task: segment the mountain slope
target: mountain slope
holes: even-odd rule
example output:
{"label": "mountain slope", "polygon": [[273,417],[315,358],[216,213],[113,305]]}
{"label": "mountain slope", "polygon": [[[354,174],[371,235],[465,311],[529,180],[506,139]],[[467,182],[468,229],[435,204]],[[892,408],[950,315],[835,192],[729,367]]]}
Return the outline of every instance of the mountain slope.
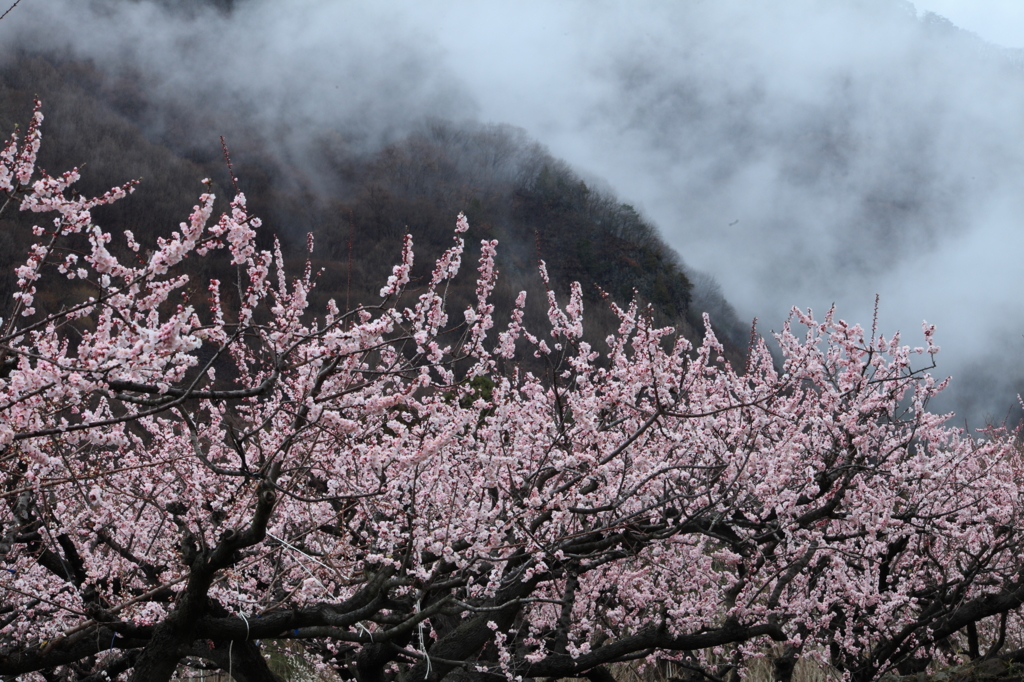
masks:
{"label": "mountain slope", "polygon": [[[42,166],[55,172],[79,165],[84,175],[79,190],[90,195],[133,178],[142,179],[135,196],[96,213],[97,221],[114,234],[129,228],[144,244],[175,229],[203,189],[198,180],[209,176],[220,199],[230,196],[230,181],[217,137],[222,132],[230,142],[235,172],[255,214],[265,218],[262,245],[280,238],[293,271],[305,259],[306,234],[314,235],[313,265],[321,271],[315,296],[319,305],[334,297],[340,304],[373,303],[399,253],[404,233],[412,234],[417,251],[417,278],[428,275],[428,266],[450,242],[455,215],[462,210],[470,218],[467,264],[475,261],[480,239],[498,239],[501,276],[496,302],[507,311],[519,290],[529,291],[527,321],[534,329],[547,328],[544,287],[537,272],[538,260],[546,261],[554,289],[564,300],[569,282],[580,281],[588,307],[588,337],[598,342],[617,324],[603,297],[624,303],[634,297],[651,304],[657,318],[695,339],[702,335],[701,310],[694,307],[694,286],[679,256],[664,244],[655,227],[635,209],[584,179],[517,128],[428,120],[379,150],[353,146],[342,129],[314,130],[317,156],[299,164],[275,152],[275,141],[266,139],[240,115],[163,106],[148,97],[144,82],[128,74],[106,75],[92,63],[23,51],[7,55],[0,66],[0,129],[11,130],[17,120],[26,121],[34,94],[43,99],[45,116]],[[28,246],[30,216],[8,213],[0,218],[0,268],[5,274],[0,291],[8,301],[13,281],[12,267]],[[738,356],[744,333],[711,281],[704,276],[696,300],[718,308],[721,329]],[[231,277],[226,261],[187,264],[186,269],[199,277]],[[39,305],[52,308],[86,291],[44,292]],[[473,298],[471,277],[450,294],[457,308]]]}

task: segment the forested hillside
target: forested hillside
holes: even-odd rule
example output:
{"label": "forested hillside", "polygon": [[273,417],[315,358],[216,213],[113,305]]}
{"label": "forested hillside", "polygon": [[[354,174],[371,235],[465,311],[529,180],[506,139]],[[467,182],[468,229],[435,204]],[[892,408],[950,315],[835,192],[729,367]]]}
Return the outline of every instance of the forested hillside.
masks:
{"label": "forested hillside", "polygon": [[[528,290],[527,322],[537,327],[545,322],[544,286],[537,272],[538,260],[546,261],[554,290],[564,298],[572,281],[580,281],[588,307],[588,336],[601,340],[618,324],[602,297],[625,303],[635,297],[652,305],[658,321],[673,325],[692,339],[702,336],[701,314],[707,309],[737,354],[747,332],[706,275],[697,291],[679,255],[664,244],[656,229],[641,213],[592,181],[588,182],[520,130],[507,126],[427,120],[382,148],[370,149],[347,138],[345,130],[313,130],[319,155],[299,160],[280,153],[278,140],[267,140],[243,115],[155,104],[147,99],[145,84],[130,74],[106,75],[90,63],[23,51],[5,56],[0,68],[0,127],[8,131],[27,117],[34,95],[44,100],[46,139],[40,163],[46,169],[82,168],[82,193],[96,193],[130,179],[140,179],[135,198],[97,211],[98,223],[114,234],[129,228],[144,245],[170,233],[203,191],[200,179],[209,177],[219,198],[231,194],[228,166],[217,137],[225,135],[239,185],[266,226],[258,238],[263,248],[279,237],[294,272],[306,257],[307,234],[313,234],[312,263],[320,273],[313,299],[318,305],[333,297],[340,303],[372,303],[399,255],[404,234],[411,233],[420,258],[413,277],[428,275],[428,266],[450,242],[454,215],[464,210],[470,221],[467,258],[477,260],[480,239],[497,239],[500,276],[495,298],[499,310],[508,310],[519,290]],[[12,264],[22,258],[30,232],[4,224],[0,253],[3,297],[7,301],[13,284]],[[45,291],[38,303],[51,310],[86,291]],[[448,293],[461,308],[474,296],[471,285],[464,283]],[[208,259],[184,267],[215,270],[228,264]],[[31,221],[32,217],[8,212],[2,219],[10,223]],[[199,275],[227,279],[227,272],[194,272]]]}

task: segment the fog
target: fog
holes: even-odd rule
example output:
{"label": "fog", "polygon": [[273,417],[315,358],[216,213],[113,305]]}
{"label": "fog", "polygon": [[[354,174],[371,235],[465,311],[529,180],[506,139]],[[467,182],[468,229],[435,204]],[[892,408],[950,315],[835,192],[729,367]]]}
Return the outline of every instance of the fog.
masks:
{"label": "fog", "polygon": [[[141,73],[157,101],[235,112],[260,129],[281,155],[316,172],[316,142],[330,128],[354,148],[369,149],[402,134],[427,116],[518,125],[588,177],[600,178],[623,199],[645,211],[691,268],[712,274],[743,318],[759,317],[761,330],[779,329],[790,306],[811,307],[821,315],[834,303],[841,318],[869,326],[876,293],[881,296],[880,330],[902,330],[908,343],[918,346],[922,319],[938,325],[939,375],[954,377],[949,396],[938,408],[954,409],[973,425],[1007,416],[1024,384],[1024,309],[1019,302],[1024,206],[1024,56],[992,44],[899,0],[790,0],[762,3],[716,0],[681,2],[373,2],[241,0],[228,12],[203,7],[171,12],[152,2],[25,0],[0,26],[0,45],[66,50],[112,71]],[[200,130],[196,139],[215,141],[217,131]]]}

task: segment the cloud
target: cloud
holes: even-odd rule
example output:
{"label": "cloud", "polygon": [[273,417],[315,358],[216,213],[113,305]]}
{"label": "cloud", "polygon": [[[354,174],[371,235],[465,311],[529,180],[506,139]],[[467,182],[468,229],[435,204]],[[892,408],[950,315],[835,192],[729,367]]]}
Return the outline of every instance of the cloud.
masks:
{"label": "cloud", "polygon": [[322,129],[336,130],[352,147],[371,148],[429,117],[511,123],[523,128],[583,172],[604,178],[623,199],[643,208],[690,266],[712,273],[742,317],[760,316],[763,328],[778,328],[792,304],[823,311],[834,302],[841,317],[869,325],[876,292],[882,295],[881,329],[899,330],[916,346],[921,319],[939,324],[940,372],[954,375],[950,405],[977,419],[1000,415],[1013,403],[1024,340],[1019,292],[1024,280],[1015,254],[1020,253],[1024,158],[1024,61],[1020,53],[995,47],[901,0],[789,0],[783,3],[695,0],[691,2],[420,2],[241,1],[232,12],[171,12],[150,2],[36,0],[17,9],[0,28],[0,42],[59,47],[105,66],[141,72],[155,96],[175,106],[210,107],[243,116],[292,161],[301,164]]}
{"label": "cloud", "polygon": [[188,4],[189,11],[177,11],[159,3],[118,0],[40,0],[19,8],[0,29],[0,39],[9,47],[56,50],[93,61],[110,73],[128,73],[140,78],[152,97],[164,105],[197,107],[215,114],[223,111],[260,129],[269,140],[279,140],[281,150],[297,147],[315,130],[336,129],[371,147],[408,130],[412,122],[430,116],[459,119],[476,115],[472,97],[458,86],[458,78],[444,66],[439,44],[403,18],[398,7],[363,8],[359,3],[337,4],[304,0],[240,3],[236,12],[225,13],[199,3]]}
{"label": "cloud", "polygon": [[[949,397],[938,408],[955,408],[977,422],[1007,415],[1022,375],[1024,316],[1017,300],[1024,278],[1017,262],[1021,237],[1024,123],[1017,114],[1024,104],[1022,53],[993,47],[935,15],[919,15],[909,3],[878,1],[757,3],[726,1],[583,6],[553,17],[546,34],[565,42],[524,62],[523,72],[543,61],[537,80],[549,97],[511,102],[507,93],[530,91],[527,77],[494,93],[480,73],[517,73],[513,46],[497,41],[492,63],[478,62],[464,75],[487,117],[503,115],[539,136],[558,155],[605,178],[621,195],[642,205],[689,264],[714,274],[743,317],[760,316],[763,326],[778,328],[790,306],[813,307],[821,314],[834,302],[841,317],[870,326],[875,294],[882,294],[880,328],[889,334],[900,328],[908,343],[916,344],[922,319],[937,323],[943,348],[937,373],[954,375]],[[463,56],[478,47],[464,44]]]}

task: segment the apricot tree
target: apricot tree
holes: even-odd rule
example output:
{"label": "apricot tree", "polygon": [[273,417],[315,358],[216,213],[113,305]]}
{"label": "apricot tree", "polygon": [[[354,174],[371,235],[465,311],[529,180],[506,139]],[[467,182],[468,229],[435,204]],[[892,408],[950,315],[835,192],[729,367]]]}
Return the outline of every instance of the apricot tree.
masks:
{"label": "apricot tree", "polygon": [[[37,108],[23,141],[13,138],[0,155],[0,183],[9,207],[54,216],[38,227],[0,338],[0,672],[21,679],[168,680],[181,664],[221,669],[238,680],[276,680],[262,649],[268,640],[298,640],[322,668],[364,681],[584,677],[607,682],[612,663],[669,661],[710,681],[737,675],[748,658],[774,651],[777,676],[786,680],[799,656],[813,656],[864,682],[929,660],[1001,648],[1024,600],[1019,452],[1005,433],[972,438],[927,411],[927,401],[944,387],[925,373],[937,349],[926,325],[925,347],[913,349],[827,315],[822,323],[797,310],[777,336],[781,362],[756,338],[742,372],[727,364],[709,324],[699,347],[654,324],[642,306],[614,307],[621,324],[600,352],[585,340],[579,286],[563,307],[549,292],[547,331],[523,328],[524,294],[498,332],[493,304],[496,241],[481,244],[475,306],[449,311],[444,291],[460,269],[467,220],[459,216],[453,243],[424,282],[412,281],[413,251],[410,237],[377,305],[309,310],[315,272],[287,277],[280,249],[261,252],[252,241],[260,226],[240,192],[215,221],[213,195],[206,192],[181,228],[145,252],[131,232],[115,238],[93,222],[91,210],[131,193],[132,183],[92,199],[73,193],[77,169],[55,178],[35,170],[42,117]],[[237,282],[191,282],[179,269],[186,258],[211,258],[223,251],[237,268]],[[58,309],[35,309],[37,292],[69,280],[93,293]],[[525,353],[541,358],[551,370],[542,378],[519,367]]]}

